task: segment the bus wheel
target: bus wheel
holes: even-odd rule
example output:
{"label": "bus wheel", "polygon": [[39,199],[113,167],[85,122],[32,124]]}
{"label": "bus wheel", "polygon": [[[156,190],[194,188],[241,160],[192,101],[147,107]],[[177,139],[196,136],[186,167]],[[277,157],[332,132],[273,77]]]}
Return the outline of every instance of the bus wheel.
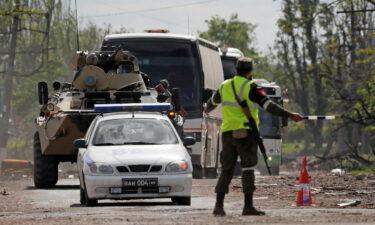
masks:
{"label": "bus wheel", "polygon": [[278,176],[280,171],[280,167],[278,166],[272,166],[271,168],[271,172],[272,176]]}
{"label": "bus wheel", "polygon": [[217,177],[217,169],[215,168],[205,168],[204,171],[205,178],[212,179],[218,178]]}
{"label": "bus wheel", "polygon": [[193,174],[192,174],[194,179],[202,179],[203,177],[203,170],[201,166],[199,165],[193,165]]}

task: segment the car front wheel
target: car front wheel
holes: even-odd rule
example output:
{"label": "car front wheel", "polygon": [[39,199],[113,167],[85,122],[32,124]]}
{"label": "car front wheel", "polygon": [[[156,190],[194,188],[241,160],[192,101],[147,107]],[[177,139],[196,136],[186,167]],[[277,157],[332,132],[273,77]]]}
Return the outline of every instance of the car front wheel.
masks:
{"label": "car front wheel", "polygon": [[98,200],[96,199],[91,199],[88,197],[86,189],[84,190],[85,196],[85,202],[86,206],[90,207],[95,206],[99,205],[98,204]]}
{"label": "car front wheel", "polygon": [[[81,191],[80,189],[81,197],[80,195],[81,204],[84,204],[89,207],[96,206],[98,205],[98,200],[96,199],[92,199],[88,197],[87,190],[85,183],[84,184],[84,189]],[[81,201],[84,200],[84,203]],[[83,179],[84,181],[84,177],[83,175]],[[82,187],[79,188],[82,189]]]}
{"label": "car front wheel", "polygon": [[86,197],[84,189],[80,186],[80,202],[82,205],[86,204]]}

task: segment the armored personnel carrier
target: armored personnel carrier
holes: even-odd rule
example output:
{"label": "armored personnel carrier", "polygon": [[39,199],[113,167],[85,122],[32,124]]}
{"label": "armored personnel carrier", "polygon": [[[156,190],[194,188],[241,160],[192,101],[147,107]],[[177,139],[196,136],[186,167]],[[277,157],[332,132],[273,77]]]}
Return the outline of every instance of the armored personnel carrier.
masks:
{"label": "armored personnel carrier", "polygon": [[73,61],[73,67],[76,72],[71,83],[63,83],[56,81],[52,83],[52,90],[49,94],[47,83],[42,81],[38,83],[39,102],[41,105],[40,115],[35,120],[37,128],[34,137],[34,183],[36,188],[48,188],[52,187],[57,183],[58,177],[58,164],[61,162],[76,162],[77,152],[73,145],[73,141],[84,136],[92,120],[99,114],[104,113],[94,109],[94,106],[99,104],[138,103],[157,103],[157,92],[148,88],[149,80],[139,69],[137,58],[129,52],[119,49],[114,52],[98,52],[87,55],[79,52]]}

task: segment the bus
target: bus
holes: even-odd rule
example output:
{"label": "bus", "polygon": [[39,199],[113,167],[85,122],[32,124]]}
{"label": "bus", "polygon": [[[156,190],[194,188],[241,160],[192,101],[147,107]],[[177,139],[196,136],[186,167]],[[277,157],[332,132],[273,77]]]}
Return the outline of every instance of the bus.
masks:
{"label": "bus", "polygon": [[235,48],[227,47],[225,47],[220,49],[220,54],[222,62],[224,76],[224,80],[230,79],[231,78],[237,73],[236,68],[236,63],[239,57],[244,57],[244,54],[239,49]]}
{"label": "bus", "polygon": [[[180,88],[180,98],[183,109],[187,112],[184,125],[184,135],[195,137],[197,143],[189,149],[193,165],[193,176],[197,178],[203,177],[203,170],[201,162],[201,147],[203,104],[219,86],[223,82],[224,78],[220,56],[219,49],[215,44],[198,37],[187,35],[173,34],[161,30],[157,31],[150,31],[143,33],[135,33],[113,34],[105,36],[101,46],[101,51],[113,51],[120,47],[125,50],[128,50],[138,58],[139,66],[141,71],[149,76],[151,80],[151,87],[155,87],[161,79],[168,79],[171,88]],[[221,109],[217,108],[210,115],[211,119],[208,124],[215,132],[219,132],[221,121]]]}

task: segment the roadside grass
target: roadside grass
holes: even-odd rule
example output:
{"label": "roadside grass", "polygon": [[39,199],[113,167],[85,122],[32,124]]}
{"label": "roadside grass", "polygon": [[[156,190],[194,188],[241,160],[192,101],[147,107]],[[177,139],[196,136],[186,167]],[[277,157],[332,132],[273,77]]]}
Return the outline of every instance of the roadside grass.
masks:
{"label": "roadside grass", "polygon": [[371,169],[363,170],[353,170],[349,172],[352,174],[374,174],[375,172],[375,170],[370,168]]}
{"label": "roadside grass", "polygon": [[345,159],[342,163],[342,166],[347,169],[348,172],[352,174],[375,174],[375,155],[371,154],[361,154],[361,157],[373,163],[370,165],[366,165],[363,163],[361,163],[351,158],[349,158]]}
{"label": "roadside grass", "polygon": [[372,162],[374,162],[373,165],[367,166],[362,166],[361,168],[357,169],[350,170],[350,173],[353,174],[375,174],[375,161]]}
{"label": "roadside grass", "polygon": [[283,143],[282,146],[282,152],[285,154],[297,154],[301,152],[302,150],[303,152],[303,144],[301,143],[295,142],[297,143]]}

